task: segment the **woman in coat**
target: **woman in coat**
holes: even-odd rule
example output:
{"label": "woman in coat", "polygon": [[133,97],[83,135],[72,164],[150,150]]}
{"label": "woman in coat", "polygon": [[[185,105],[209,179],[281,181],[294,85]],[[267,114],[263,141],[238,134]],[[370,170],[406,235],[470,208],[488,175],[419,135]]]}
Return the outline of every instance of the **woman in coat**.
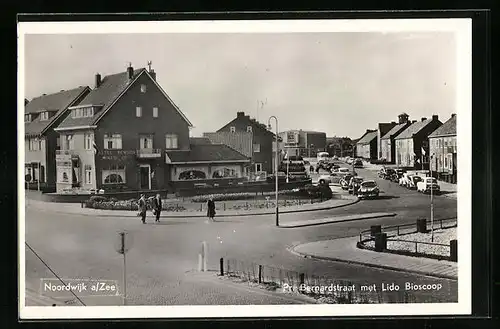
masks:
{"label": "woman in coat", "polygon": [[141,196],[138,202],[138,205],[139,215],[141,218],[143,224],[145,224],[146,219],[147,205],[147,204],[144,193],[143,195],[142,193]]}
{"label": "woman in coat", "polygon": [[208,216],[209,220],[214,221],[215,213],[215,203],[212,198],[207,201],[207,218]]}

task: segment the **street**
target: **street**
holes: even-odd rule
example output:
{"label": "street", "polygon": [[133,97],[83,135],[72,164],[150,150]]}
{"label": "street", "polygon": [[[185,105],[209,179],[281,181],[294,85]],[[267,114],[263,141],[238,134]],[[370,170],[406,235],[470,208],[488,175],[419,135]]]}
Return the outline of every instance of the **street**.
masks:
{"label": "street", "polygon": [[[266,294],[260,294],[207,280],[199,279],[195,274],[202,241],[206,241],[209,247],[208,260],[209,269],[217,271],[220,257],[262,264],[362,284],[393,282],[403,285],[407,280],[416,283],[441,283],[444,287],[439,293],[417,292],[424,300],[451,302],[457,300],[457,282],[455,281],[343,263],[301,258],[289,252],[286,248],[298,242],[306,242],[353,236],[375,224],[386,225],[412,223],[418,218],[429,218],[429,196],[402,188],[396,184],[376,178],[377,172],[357,168],[358,175],[368,179],[376,179],[382,192],[379,200],[364,200],[351,206],[323,211],[300,213],[280,214],[280,220],[285,220],[326,218],[332,216],[373,212],[395,212],[398,216],[291,229],[276,228],[273,215],[220,218],[214,223],[207,223],[201,218],[169,219],[156,224],[149,217],[147,225],[141,224],[139,218],[90,217],[86,216],[56,214],[27,207],[26,212],[26,242],[62,279],[97,279],[116,280],[122,286],[122,256],[116,252],[117,238],[119,230],[127,230],[133,239],[127,257],[127,286],[128,304],[139,305],[262,304],[285,304],[293,301]],[[39,279],[55,276],[26,248],[26,281],[29,286],[40,287]],[[456,201],[438,195],[434,200],[436,219],[456,217]],[[89,297],[83,300],[88,305],[121,305],[121,297]]]}

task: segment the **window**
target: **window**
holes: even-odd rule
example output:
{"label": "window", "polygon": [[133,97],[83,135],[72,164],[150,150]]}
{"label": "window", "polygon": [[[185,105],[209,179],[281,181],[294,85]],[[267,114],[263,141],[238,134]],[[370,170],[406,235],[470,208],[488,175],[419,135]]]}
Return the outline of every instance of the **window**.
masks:
{"label": "window", "polygon": [[153,148],[153,136],[151,135],[140,135],[139,137],[140,149],[149,149]]}
{"label": "window", "polygon": [[31,118],[31,114],[27,114],[23,117],[25,118],[25,122],[31,122],[32,116]]}
{"label": "window", "polygon": [[153,107],[153,117],[156,118],[158,117],[158,107]]}
{"label": "window", "polygon": [[90,165],[86,165],[84,166],[85,172],[85,184],[92,184],[92,167]]}
{"label": "window", "polygon": [[126,177],[125,166],[121,165],[111,165],[108,169],[104,169],[102,170],[102,174],[103,184],[119,184],[124,183],[126,182],[125,177]]}
{"label": "window", "polygon": [[246,132],[247,131],[248,132],[252,132],[252,126],[247,126]]}
{"label": "window", "polygon": [[260,144],[253,144],[253,150],[255,153],[259,153],[260,151]]}
{"label": "window", "polygon": [[73,109],[71,112],[71,114],[72,118],[92,117],[94,114],[94,108],[92,107],[84,107],[86,108],[81,108]]}
{"label": "window", "polygon": [[235,130],[236,130],[234,126],[231,126],[230,128],[230,132],[235,132]]}
{"label": "window", "polygon": [[104,137],[104,149],[122,149],[122,139],[120,134],[105,134]]}
{"label": "window", "polygon": [[69,134],[71,135],[66,135],[65,142],[66,142],[65,149],[66,150],[73,150],[74,148],[74,142],[73,135]]}
{"label": "window", "polygon": [[47,110],[46,112],[42,112],[40,116],[40,120],[43,121],[47,121],[49,118],[49,113]]}
{"label": "window", "polygon": [[169,149],[177,149],[178,147],[178,138],[176,134],[167,134],[166,137],[166,148]]}
{"label": "window", "polygon": [[145,93],[146,91],[146,85],[142,84],[141,87],[141,93]]}
{"label": "window", "polygon": [[191,180],[202,179],[206,179],[206,175],[205,172],[197,170],[187,170],[189,171],[184,171],[179,174],[178,179],[181,180]]}
{"label": "window", "polygon": [[136,117],[142,117],[142,107],[136,107]]}
{"label": "window", "polygon": [[38,151],[42,149],[42,141],[37,138],[31,138],[29,141],[29,150],[32,151]]}
{"label": "window", "polygon": [[93,137],[92,134],[84,134],[84,149],[87,150],[91,150],[92,148],[92,141]]}
{"label": "window", "polygon": [[257,172],[261,172],[262,170],[262,164],[260,163],[256,163],[255,166],[255,171]]}
{"label": "window", "polygon": [[213,172],[212,177],[213,178],[215,179],[220,178],[237,178],[237,173],[235,169],[229,168],[223,168]]}

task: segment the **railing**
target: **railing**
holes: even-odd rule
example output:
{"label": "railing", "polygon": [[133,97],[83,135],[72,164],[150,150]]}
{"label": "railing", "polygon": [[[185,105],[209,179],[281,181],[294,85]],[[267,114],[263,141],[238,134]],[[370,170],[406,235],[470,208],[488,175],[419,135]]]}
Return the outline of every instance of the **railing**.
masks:
{"label": "railing", "polygon": [[137,156],[143,158],[157,158],[161,157],[162,151],[161,149],[154,149],[150,148],[152,149],[138,149],[136,152]]}
{"label": "railing", "polygon": [[[408,234],[417,233],[416,223],[411,223],[409,224],[396,225],[381,227],[381,233],[388,233],[387,236],[388,239],[392,237]],[[457,226],[457,218],[444,218],[434,220],[434,229],[441,229],[452,228]],[[375,237],[371,235],[371,230],[367,229],[360,232],[359,237],[359,242],[364,242],[374,240]],[[431,221],[427,219],[427,224],[430,225]],[[391,236],[389,232],[395,232]]]}
{"label": "railing", "polygon": [[[365,286],[346,280],[341,280],[327,276],[321,276],[265,265],[233,259],[228,259],[220,258],[219,271],[219,275],[238,278],[247,281],[263,285],[268,289],[280,290],[284,293],[294,291],[317,299],[322,298],[321,303],[355,304],[382,303],[405,303],[428,302],[431,300],[418,300],[417,296],[412,293],[406,291],[384,292],[378,287],[375,289],[368,289],[369,284]],[[350,291],[345,291],[333,287],[355,287]],[[312,291],[316,288],[320,289],[322,286],[324,290]],[[421,299],[429,299],[429,297],[424,297]],[[332,287],[331,291],[328,287]],[[306,288],[310,288],[309,292]]]}

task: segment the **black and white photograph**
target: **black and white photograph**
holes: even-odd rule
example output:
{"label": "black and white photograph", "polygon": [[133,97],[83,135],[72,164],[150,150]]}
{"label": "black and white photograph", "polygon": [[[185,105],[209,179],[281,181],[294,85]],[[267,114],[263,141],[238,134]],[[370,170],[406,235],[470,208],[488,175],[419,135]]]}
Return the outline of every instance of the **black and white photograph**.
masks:
{"label": "black and white photograph", "polygon": [[467,19],[324,20],[127,22],[18,22],[18,134],[20,319],[329,316],[471,314],[471,267],[472,23]]}

